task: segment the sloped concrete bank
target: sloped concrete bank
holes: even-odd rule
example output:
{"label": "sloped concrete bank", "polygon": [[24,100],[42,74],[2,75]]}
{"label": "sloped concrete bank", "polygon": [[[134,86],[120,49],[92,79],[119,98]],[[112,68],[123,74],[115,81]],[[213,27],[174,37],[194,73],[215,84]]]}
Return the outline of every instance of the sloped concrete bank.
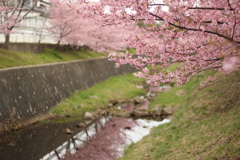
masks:
{"label": "sloped concrete bank", "polygon": [[22,124],[29,123],[46,117],[44,117],[51,109],[51,108],[58,104],[66,98],[70,96],[71,93],[77,90],[83,90],[105,80],[111,76],[115,76],[130,73],[136,71],[133,67],[126,65],[119,68],[114,68],[114,62],[107,61],[107,58],[99,58],[95,59],[83,60],[59,63],[25,67],[2,69],[0,71],[0,122],[7,119],[16,120]]}

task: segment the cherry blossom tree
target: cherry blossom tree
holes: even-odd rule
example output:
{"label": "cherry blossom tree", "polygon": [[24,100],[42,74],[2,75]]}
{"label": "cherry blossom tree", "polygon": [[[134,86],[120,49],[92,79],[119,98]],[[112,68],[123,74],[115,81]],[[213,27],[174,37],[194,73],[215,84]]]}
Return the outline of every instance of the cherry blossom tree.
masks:
{"label": "cherry blossom tree", "polygon": [[108,52],[126,50],[127,46],[128,45],[123,42],[123,39],[124,35],[133,31],[134,31],[134,26],[124,27],[126,26],[103,26],[96,24],[93,20],[86,18],[87,19],[80,21],[82,22],[79,27],[79,31],[74,34],[74,33],[67,37],[67,41],[72,43],[75,46],[87,46],[93,50],[100,52]]}
{"label": "cherry blossom tree", "polygon": [[[189,81],[190,77],[202,71],[213,69],[225,73],[229,73],[235,69],[239,69],[240,61],[240,1],[238,0],[164,0],[160,1],[148,0],[100,0],[99,4],[93,5],[88,5],[88,9],[95,13],[90,16],[102,16],[102,24],[113,25],[130,25],[133,23],[139,23],[139,30],[144,31],[140,34],[135,32],[125,37],[125,43],[129,46],[137,50],[136,56],[129,53],[110,53],[109,59],[115,61],[117,66],[128,63],[140,70],[135,75],[146,79],[148,84],[157,85],[161,83],[172,82],[176,81],[179,86]],[[176,70],[171,71],[167,68],[174,63],[178,64]],[[150,70],[148,66],[152,66]],[[210,76],[210,80],[214,79]]]}
{"label": "cherry blossom tree", "polygon": [[133,26],[129,26],[119,25],[120,26],[102,25],[100,22],[102,18],[101,16],[97,16],[91,17],[85,15],[90,14],[90,10],[87,10],[85,3],[73,2],[75,3],[67,3],[70,1],[65,1],[51,0],[52,5],[48,10],[50,15],[49,18],[49,26],[47,27],[50,32],[55,38],[58,43],[55,48],[55,50],[61,41],[64,43],[68,43],[75,47],[82,46],[87,46],[92,49],[101,52],[107,52],[115,50],[126,50],[127,44],[123,43],[123,34],[130,33],[134,31],[136,26],[132,25]]}
{"label": "cherry blossom tree", "polygon": [[10,36],[11,33],[15,32],[13,29],[20,26],[20,22],[27,18],[31,18],[28,16],[31,11],[35,9],[34,8],[40,0],[31,0],[33,1],[27,0],[0,0],[0,33],[3,34],[4,34],[5,38],[4,49],[8,50],[9,46]]}
{"label": "cherry blossom tree", "polygon": [[62,40],[68,36],[77,29],[78,25],[75,23],[77,22],[76,19],[78,16],[76,12],[69,7],[67,1],[51,0],[50,0],[51,4],[51,6],[48,10],[49,16],[48,24],[46,25],[46,29],[48,29],[53,36],[57,42],[57,43],[54,49],[58,49],[57,48]]}

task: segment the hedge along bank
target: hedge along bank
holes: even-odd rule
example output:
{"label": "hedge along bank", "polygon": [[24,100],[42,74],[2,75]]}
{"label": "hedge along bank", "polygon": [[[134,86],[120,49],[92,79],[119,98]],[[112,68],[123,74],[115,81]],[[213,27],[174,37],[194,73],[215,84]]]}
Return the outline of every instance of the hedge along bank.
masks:
{"label": "hedge along bank", "polygon": [[0,120],[2,121],[8,119],[16,120],[20,124],[24,124],[39,120],[46,118],[46,116],[54,106],[58,104],[66,98],[70,96],[71,93],[77,90],[83,90],[89,88],[95,84],[103,81],[110,77],[130,73],[136,71],[135,69],[130,66],[126,65],[116,68],[114,62],[110,62],[107,58],[100,58],[96,59],[92,59],[58,63],[24,67],[9,68],[0,70],[0,109]]}

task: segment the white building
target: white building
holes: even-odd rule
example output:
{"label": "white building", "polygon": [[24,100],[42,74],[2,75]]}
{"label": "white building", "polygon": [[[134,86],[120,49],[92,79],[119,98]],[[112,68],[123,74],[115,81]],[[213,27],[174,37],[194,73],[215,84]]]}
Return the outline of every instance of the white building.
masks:
{"label": "white building", "polygon": [[[50,35],[47,30],[44,29],[44,25],[48,22],[46,16],[46,8],[51,5],[50,4],[47,0],[40,0],[34,8],[20,23],[21,27],[15,27],[13,30],[17,32],[11,34],[10,37],[10,42],[13,43],[22,43],[20,42],[29,43],[37,43],[40,39],[41,43],[56,43]],[[32,8],[33,0],[29,0],[27,4],[24,6],[25,12]],[[4,43],[5,39],[4,34],[0,34],[0,43]],[[14,0],[17,1],[19,0]]]}

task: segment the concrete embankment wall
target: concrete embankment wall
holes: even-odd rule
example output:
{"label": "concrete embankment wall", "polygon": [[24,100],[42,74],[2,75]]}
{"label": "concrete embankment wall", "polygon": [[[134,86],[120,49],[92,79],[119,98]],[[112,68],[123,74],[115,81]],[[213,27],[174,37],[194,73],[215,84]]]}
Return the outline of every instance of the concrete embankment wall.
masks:
{"label": "concrete embankment wall", "polygon": [[107,61],[107,58],[102,58],[98,59],[82,60],[76,61],[53,64],[15,68],[4,69],[0,69],[0,121],[6,118],[13,119],[17,119],[18,122],[27,123],[40,119],[54,107],[66,98],[70,96],[71,93],[77,90],[83,90],[105,80],[111,76],[120,75],[136,71],[135,69],[127,65],[116,68],[114,66],[114,62]]}

